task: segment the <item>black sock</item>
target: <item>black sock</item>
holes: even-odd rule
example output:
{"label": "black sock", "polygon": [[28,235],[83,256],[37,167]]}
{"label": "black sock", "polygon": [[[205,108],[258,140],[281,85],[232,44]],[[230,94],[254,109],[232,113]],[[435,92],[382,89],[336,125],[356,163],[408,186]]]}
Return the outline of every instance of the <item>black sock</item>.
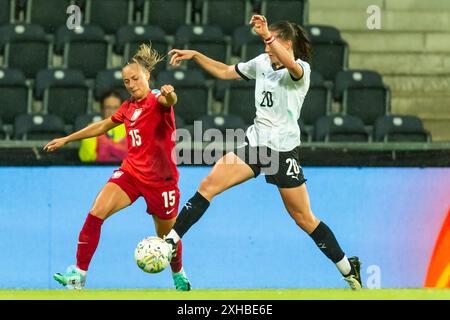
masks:
{"label": "black sock", "polygon": [[173,228],[181,239],[190,228],[193,225],[200,219],[209,206],[210,202],[206,199],[198,192],[185,204],[185,205],[178,216],[175,224]]}
{"label": "black sock", "polygon": [[309,235],[314,241],[321,251],[334,263],[336,263],[343,259],[345,255],[338,243],[333,233],[329,227],[324,223],[320,222],[316,229]]}

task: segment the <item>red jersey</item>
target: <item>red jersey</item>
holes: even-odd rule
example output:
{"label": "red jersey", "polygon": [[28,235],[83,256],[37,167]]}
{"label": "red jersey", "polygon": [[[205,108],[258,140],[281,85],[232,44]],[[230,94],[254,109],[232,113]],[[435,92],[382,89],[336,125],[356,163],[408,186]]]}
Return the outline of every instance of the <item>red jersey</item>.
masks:
{"label": "red jersey", "polygon": [[175,123],[173,107],[166,107],[159,104],[158,101],[160,94],[159,90],[151,90],[143,100],[137,101],[131,98],[124,102],[116,113],[110,118],[113,122],[125,124],[127,134],[128,150],[128,155],[122,163],[121,168],[131,174],[139,180],[153,187],[162,187],[177,184],[179,176],[175,161],[174,151],[175,145],[175,140],[171,137],[175,137]]}

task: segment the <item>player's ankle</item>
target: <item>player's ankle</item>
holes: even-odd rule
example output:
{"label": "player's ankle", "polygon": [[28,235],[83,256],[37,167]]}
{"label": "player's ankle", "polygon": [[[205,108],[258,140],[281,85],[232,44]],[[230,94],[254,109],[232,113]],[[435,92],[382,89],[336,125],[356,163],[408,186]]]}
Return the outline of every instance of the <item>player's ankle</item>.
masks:
{"label": "player's ankle", "polygon": [[167,242],[170,238],[172,240],[174,244],[178,243],[180,240],[180,238],[177,232],[173,229],[172,229],[166,237],[165,239]]}
{"label": "player's ankle", "polygon": [[183,267],[182,267],[177,271],[173,271],[172,269],[172,275],[178,274],[179,273],[183,273],[184,269],[183,271]]}
{"label": "player's ankle", "polygon": [[87,272],[87,270],[84,270],[77,266],[76,267],[76,271],[83,276],[86,276]]}

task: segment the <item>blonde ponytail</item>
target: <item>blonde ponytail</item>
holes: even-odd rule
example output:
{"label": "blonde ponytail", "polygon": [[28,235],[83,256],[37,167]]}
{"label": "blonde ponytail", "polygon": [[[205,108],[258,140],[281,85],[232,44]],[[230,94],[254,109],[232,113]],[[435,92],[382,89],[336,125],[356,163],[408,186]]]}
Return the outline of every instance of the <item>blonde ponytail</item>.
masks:
{"label": "blonde ponytail", "polygon": [[141,44],[138,50],[135,54],[127,63],[128,64],[137,63],[142,67],[149,72],[153,70],[156,64],[165,59],[165,56],[159,54],[156,50],[151,47],[151,44]]}

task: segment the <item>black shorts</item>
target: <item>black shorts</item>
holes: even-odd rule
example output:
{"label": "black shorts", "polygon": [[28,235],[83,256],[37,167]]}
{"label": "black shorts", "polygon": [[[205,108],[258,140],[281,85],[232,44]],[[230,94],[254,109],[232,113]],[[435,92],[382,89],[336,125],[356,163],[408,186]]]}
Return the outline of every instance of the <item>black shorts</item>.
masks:
{"label": "black shorts", "polygon": [[299,163],[300,146],[298,146],[292,150],[285,152],[279,152],[265,146],[251,147],[247,139],[245,144],[235,149],[234,153],[251,168],[254,173],[256,178],[261,172],[265,174],[266,183],[274,184],[280,188],[294,188],[301,185],[307,181],[304,177],[302,168]]}

